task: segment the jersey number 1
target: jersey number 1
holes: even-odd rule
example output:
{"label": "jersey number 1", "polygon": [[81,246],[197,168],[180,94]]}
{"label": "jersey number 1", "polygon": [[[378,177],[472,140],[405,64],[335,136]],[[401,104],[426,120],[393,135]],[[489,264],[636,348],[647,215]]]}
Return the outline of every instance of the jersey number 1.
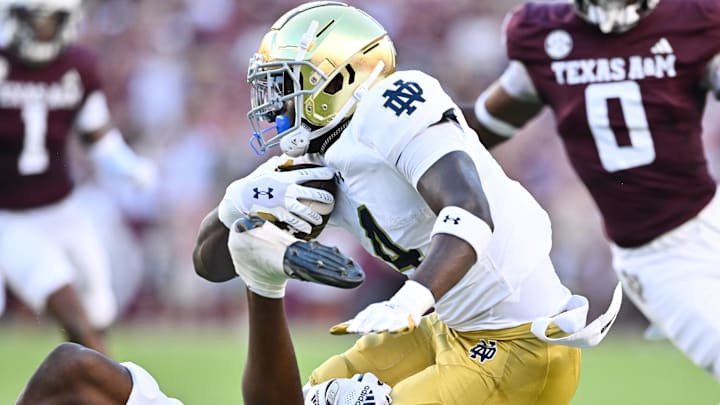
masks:
{"label": "jersey number 1", "polygon": [[49,163],[49,154],[45,144],[46,143],[48,110],[46,106],[39,102],[31,102],[24,105],[21,112],[21,116],[24,127],[24,135],[23,148],[20,154],[18,165],[18,170],[21,175],[34,175],[42,173],[48,169]]}
{"label": "jersey number 1", "polygon": [[[615,172],[652,163],[655,159],[655,152],[654,145],[643,104],[639,85],[633,81],[623,81],[625,82],[591,84],[586,88],[585,93],[587,120],[598,150],[600,161],[607,172]],[[627,127],[631,145],[619,145],[616,136],[611,127],[608,105],[609,99],[619,99],[625,126]]]}

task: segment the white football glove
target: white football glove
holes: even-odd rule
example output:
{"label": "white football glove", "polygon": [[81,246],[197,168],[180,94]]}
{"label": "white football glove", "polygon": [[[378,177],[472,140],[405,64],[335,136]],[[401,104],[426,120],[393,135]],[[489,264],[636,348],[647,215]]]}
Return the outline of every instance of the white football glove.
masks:
{"label": "white football glove", "polygon": [[330,168],[324,167],[311,168],[288,171],[274,171],[279,166],[288,161],[276,156],[266,162],[249,175],[232,183],[227,187],[225,195],[218,208],[219,220],[229,227],[237,219],[243,215],[257,215],[273,221],[280,221],[288,224],[293,232],[311,233],[312,225],[318,225],[322,223],[323,216],[298,200],[310,200],[330,204],[334,204],[334,198],[331,193],[315,188],[303,186],[299,183],[315,180],[328,180],[333,178],[334,172]]}
{"label": "white football glove", "polygon": [[284,272],[283,260],[287,247],[300,240],[276,226],[269,221],[263,221],[262,225],[247,230],[244,225],[245,218],[240,218],[231,225],[228,240],[228,247],[236,272],[241,278],[249,289],[259,295],[270,298],[280,298],[284,297],[287,281],[290,277]]}
{"label": "white football glove", "polygon": [[135,167],[130,175],[130,178],[137,187],[144,191],[154,190],[157,184],[158,172],[157,167],[154,162],[140,156]]}
{"label": "white football glove", "polygon": [[392,389],[389,385],[382,383],[373,373],[366,373],[364,374],[357,374],[350,378],[336,378],[314,386],[306,387],[304,394],[305,396],[305,405],[315,405],[319,404],[324,405],[351,405],[362,404],[389,405],[393,403],[390,394]]}
{"label": "white football glove", "polygon": [[352,319],[336,325],[329,330],[333,334],[344,334],[353,333],[362,334],[388,332],[393,333],[400,333],[414,330],[419,324],[424,313],[435,305],[435,301],[431,291],[419,283],[409,279],[403,286],[390,300],[372,304],[358,314]]}

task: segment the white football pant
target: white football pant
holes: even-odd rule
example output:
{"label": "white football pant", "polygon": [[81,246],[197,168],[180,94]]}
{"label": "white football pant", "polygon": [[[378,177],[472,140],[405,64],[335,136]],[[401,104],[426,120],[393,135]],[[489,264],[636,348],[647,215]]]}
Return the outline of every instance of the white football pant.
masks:
{"label": "white football pant", "polygon": [[691,220],[645,245],[631,249],[612,246],[614,268],[623,284],[625,292],[654,325],[697,365],[711,373],[720,382],[720,194],[719,192],[706,208]]}
{"label": "white football pant", "polygon": [[25,303],[37,313],[44,312],[48,297],[65,285],[73,284],[78,292],[92,325],[100,330],[108,327],[116,318],[117,306],[112,289],[109,258],[96,233],[94,226],[72,195],[59,203],[35,209],[20,211],[0,211],[0,277],[4,278],[9,288]]}

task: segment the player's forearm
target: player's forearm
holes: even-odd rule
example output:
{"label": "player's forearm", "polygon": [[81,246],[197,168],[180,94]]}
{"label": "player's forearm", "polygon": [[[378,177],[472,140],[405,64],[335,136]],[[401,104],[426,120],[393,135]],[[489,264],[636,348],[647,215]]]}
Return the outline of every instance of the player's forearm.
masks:
{"label": "player's forearm", "polygon": [[302,386],[295,353],[288,327],[282,299],[274,299],[263,297],[247,289],[249,331],[247,360],[243,373],[243,383],[242,387],[244,403],[248,405],[282,404],[299,405],[303,404]]}
{"label": "player's forearm", "polygon": [[480,94],[474,105],[463,108],[463,113],[470,127],[474,129],[483,144],[489,148],[508,140],[518,132],[523,126],[540,112],[543,105],[524,67],[518,63],[511,63],[504,75]]}
{"label": "player's forearm", "polygon": [[411,278],[429,289],[437,300],[446,294],[467,272],[477,259],[474,249],[466,242],[454,236],[445,234],[438,234],[433,237],[431,246],[425,258]]}
{"label": "player's forearm", "polygon": [[489,205],[473,161],[465,152],[456,151],[443,156],[425,172],[418,182],[418,190],[428,204],[438,215],[432,230],[431,244],[425,258],[416,271],[413,278],[430,289],[436,300],[440,298],[462,278],[485,250],[491,236],[494,226]]}

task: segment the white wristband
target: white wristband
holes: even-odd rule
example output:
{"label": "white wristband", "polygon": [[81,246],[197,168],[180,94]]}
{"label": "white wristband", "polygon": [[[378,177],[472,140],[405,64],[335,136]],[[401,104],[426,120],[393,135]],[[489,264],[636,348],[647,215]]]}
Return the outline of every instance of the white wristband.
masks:
{"label": "white wristband", "polygon": [[492,237],[492,231],[489,226],[485,221],[466,210],[462,208],[454,206],[447,206],[440,211],[431,232],[431,237],[439,233],[443,233],[452,235],[464,240],[472,246],[476,253],[478,259],[483,255]]}
{"label": "white wristband", "polygon": [[390,298],[389,302],[396,305],[401,306],[409,310],[417,324],[424,313],[435,305],[435,300],[431,291],[421,284],[413,280],[407,280],[401,289],[396,292],[394,296]]}

